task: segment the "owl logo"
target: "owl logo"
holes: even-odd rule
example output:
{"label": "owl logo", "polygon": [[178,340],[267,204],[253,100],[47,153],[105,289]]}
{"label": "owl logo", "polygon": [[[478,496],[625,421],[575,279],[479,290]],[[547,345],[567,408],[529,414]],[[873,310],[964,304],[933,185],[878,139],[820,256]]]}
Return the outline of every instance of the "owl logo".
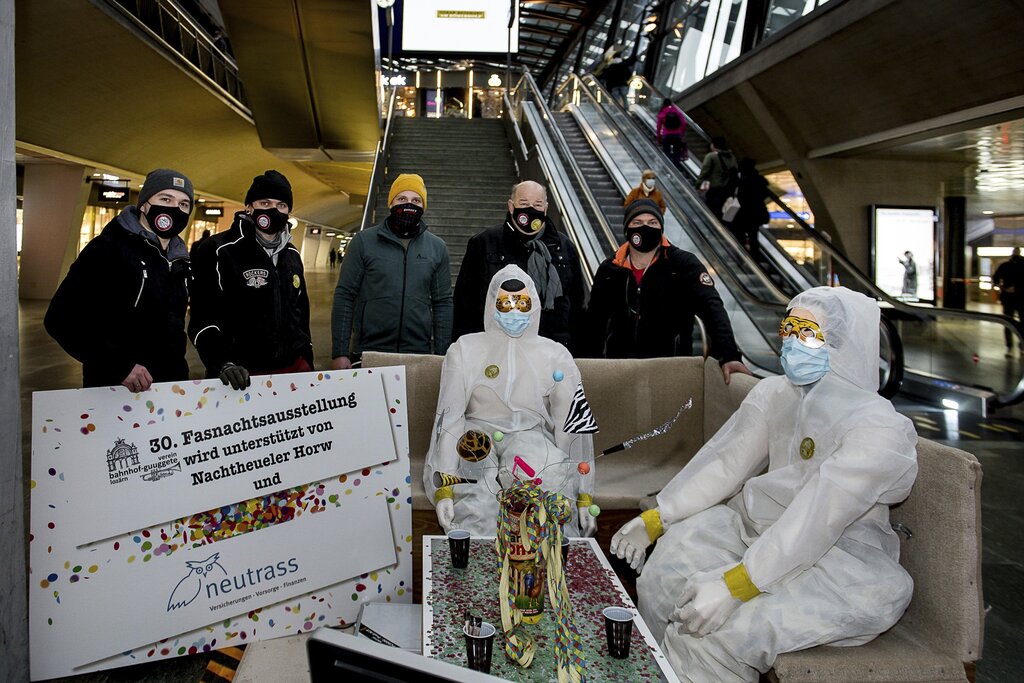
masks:
{"label": "owl logo", "polygon": [[479,462],[488,456],[491,450],[491,439],[487,434],[474,430],[469,430],[459,440],[456,447],[457,452],[460,457],[469,462]]}
{"label": "owl logo", "polygon": [[219,553],[215,553],[203,561],[186,561],[185,563],[189,570],[188,574],[180,580],[172,592],[168,602],[167,611],[182,608],[190,604],[198,596],[203,584],[203,577],[211,574],[215,568],[227,575],[226,570],[219,564]]}

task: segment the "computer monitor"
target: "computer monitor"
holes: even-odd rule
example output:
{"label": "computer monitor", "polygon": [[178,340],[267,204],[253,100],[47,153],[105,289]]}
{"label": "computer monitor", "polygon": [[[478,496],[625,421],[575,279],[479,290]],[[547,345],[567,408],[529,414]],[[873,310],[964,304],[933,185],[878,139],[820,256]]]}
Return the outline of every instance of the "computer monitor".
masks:
{"label": "computer monitor", "polygon": [[[365,638],[356,637],[333,629],[323,627],[316,630],[307,641],[307,652],[312,683],[334,683],[338,681],[365,681],[387,683],[421,682],[432,683],[448,682],[467,683],[486,683],[501,680],[493,676],[430,658],[400,649],[375,643]],[[500,652],[495,652],[495,656],[502,656]]]}

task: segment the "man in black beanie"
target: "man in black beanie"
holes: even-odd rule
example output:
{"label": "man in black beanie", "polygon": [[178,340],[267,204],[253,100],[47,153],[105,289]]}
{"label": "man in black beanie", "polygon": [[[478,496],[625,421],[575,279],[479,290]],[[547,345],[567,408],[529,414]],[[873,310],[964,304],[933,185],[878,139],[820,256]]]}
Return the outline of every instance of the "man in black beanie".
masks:
{"label": "man in black beanie", "polygon": [[44,319],[45,328],[60,346],[83,365],[83,386],[88,387],[123,385],[135,393],[147,390],[153,382],[188,380],[189,371],[185,355],[185,319],[191,275],[187,248],[179,235],[189,224],[194,197],[192,182],[180,172],[159,168],[149,173],[138,195],[137,205],[124,208],[82,251],[53,296]]}
{"label": "man in black beanie", "polygon": [[219,378],[236,389],[243,389],[250,385],[250,375],[274,374],[312,370],[313,355],[309,325],[309,302],[300,254],[291,242],[289,215],[292,205],[292,189],[286,177],[273,169],[255,178],[245,197],[245,211],[236,213],[230,230],[213,236],[197,247],[193,256],[195,278],[189,327],[189,335],[207,369],[207,376]]}
{"label": "man in black beanie", "polygon": [[623,225],[626,241],[613,257],[602,263],[595,276],[586,313],[585,356],[613,358],[641,358],[691,355],[694,316],[699,317],[707,330],[711,355],[719,360],[727,384],[733,372],[751,374],[741,361],[728,317],[710,274],[695,255],[671,245],[663,234],[663,215],[657,204],[649,199],[639,199],[626,206]]}

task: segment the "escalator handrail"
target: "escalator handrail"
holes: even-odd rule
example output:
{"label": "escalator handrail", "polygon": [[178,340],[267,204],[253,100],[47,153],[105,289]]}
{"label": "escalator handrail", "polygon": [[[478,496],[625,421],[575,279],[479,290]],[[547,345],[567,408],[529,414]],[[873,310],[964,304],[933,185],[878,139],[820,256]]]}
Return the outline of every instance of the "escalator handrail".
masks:
{"label": "escalator handrail", "polygon": [[567,141],[555,122],[553,114],[548,106],[545,98],[529,71],[524,69],[523,74],[514,91],[517,98],[517,105],[520,89],[520,84],[525,84],[533,96],[533,101],[538,104],[550,134],[561,151],[563,159],[568,162],[570,169],[578,179],[586,200],[597,219],[601,232],[613,249],[617,246],[617,241],[613,234],[601,208],[591,191],[581,170],[572,154]]}
{"label": "escalator handrail", "polygon": [[375,210],[377,198],[381,184],[386,174],[390,151],[390,141],[393,135],[393,125],[397,88],[392,86],[389,99],[382,137],[378,142],[371,173],[366,200],[361,221],[359,225],[359,230],[363,230],[375,224]]}

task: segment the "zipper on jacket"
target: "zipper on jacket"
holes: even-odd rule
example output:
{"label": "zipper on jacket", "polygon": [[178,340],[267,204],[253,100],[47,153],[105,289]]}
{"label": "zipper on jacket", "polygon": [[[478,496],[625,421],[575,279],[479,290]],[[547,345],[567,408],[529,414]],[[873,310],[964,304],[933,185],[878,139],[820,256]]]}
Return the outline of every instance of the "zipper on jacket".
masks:
{"label": "zipper on jacket", "polygon": [[144,267],[142,271],[142,278],[140,283],[140,287],[133,307],[137,307],[142,295],[144,288],[148,275],[146,268]]}
{"label": "zipper on jacket", "polygon": [[399,321],[396,339],[396,352],[400,352],[400,346],[402,337],[404,322],[404,311],[407,276],[408,247],[412,245],[406,245],[403,248],[403,274]]}

